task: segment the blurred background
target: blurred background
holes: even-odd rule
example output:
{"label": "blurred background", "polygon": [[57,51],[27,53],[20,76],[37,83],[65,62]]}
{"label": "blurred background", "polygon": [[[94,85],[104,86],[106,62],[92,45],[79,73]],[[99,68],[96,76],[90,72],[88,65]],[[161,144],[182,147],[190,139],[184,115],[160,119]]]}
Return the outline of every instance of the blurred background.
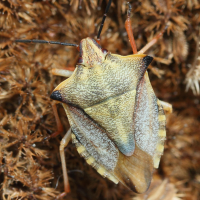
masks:
{"label": "blurred background", "polygon": [[[49,97],[53,90],[64,78],[54,76],[50,73],[52,68],[61,68],[73,71],[79,58],[79,54],[76,48],[57,45],[15,43],[14,39],[36,39],[49,40],[79,44],[82,39],[89,36],[95,39],[108,1],[98,0],[46,0],[42,1],[32,0],[1,0],[0,5],[0,136],[0,199],[27,199],[40,200],[53,199],[63,191],[63,180],[59,152],[59,142],[69,128],[69,124],[65,113],[61,105],[57,105],[58,111],[65,130],[60,136],[49,140],[43,139],[57,130],[55,119],[52,109],[52,101]],[[200,200],[200,100],[199,96],[200,64],[200,0],[136,0],[128,2],[132,5],[131,20],[138,51],[168,25],[167,29],[157,43],[145,53],[155,58],[148,70],[152,85],[158,98],[173,105],[173,113],[167,116],[167,135],[164,153],[161,159],[160,167],[154,171],[153,179],[150,188],[146,193],[141,195],[135,194],[120,184],[116,185],[108,180],[103,178],[79,156],[74,146],[70,143],[65,150],[71,191],[64,199],[71,200],[98,200],[102,199],[113,200],[180,200]],[[127,9],[126,1],[114,0],[108,13],[101,36],[101,46],[110,52],[129,56],[132,52],[124,26]]]}

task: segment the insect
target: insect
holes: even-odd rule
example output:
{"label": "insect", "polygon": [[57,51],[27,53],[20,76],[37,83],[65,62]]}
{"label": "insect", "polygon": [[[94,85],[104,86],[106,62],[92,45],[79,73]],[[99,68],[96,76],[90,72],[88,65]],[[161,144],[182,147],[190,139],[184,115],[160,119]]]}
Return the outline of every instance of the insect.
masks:
{"label": "insect", "polygon": [[[73,44],[39,40],[16,40],[16,42],[26,42],[59,44],[78,47],[80,53],[80,57],[76,68],[72,75],[56,87],[51,95],[51,99],[61,102],[65,110],[71,127],[62,140],[60,146],[60,153],[62,165],[64,181],[64,192],[59,197],[66,195],[70,190],[67,173],[64,149],[71,139],[80,155],[85,158],[86,162],[90,165],[94,167],[99,174],[111,180],[116,184],[120,182],[127,187],[137,193],[144,193],[148,188],[152,178],[153,169],[158,167],[160,159],[164,149],[164,142],[166,135],[165,124],[166,120],[164,110],[171,112],[171,105],[162,101],[158,100],[154,93],[148,77],[147,68],[153,60],[153,57],[142,54],[158,40],[162,33],[158,34],[151,42],[138,52],[135,43],[131,27],[130,16],[131,7],[129,3],[128,16],[125,25],[134,54],[127,56],[122,56],[110,53],[100,47],[100,34],[108,11],[112,1],[109,0],[97,37],[97,40],[89,38],[83,39],[78,46]],[[54,74],[69,77],[68,71],[55,70]]]}

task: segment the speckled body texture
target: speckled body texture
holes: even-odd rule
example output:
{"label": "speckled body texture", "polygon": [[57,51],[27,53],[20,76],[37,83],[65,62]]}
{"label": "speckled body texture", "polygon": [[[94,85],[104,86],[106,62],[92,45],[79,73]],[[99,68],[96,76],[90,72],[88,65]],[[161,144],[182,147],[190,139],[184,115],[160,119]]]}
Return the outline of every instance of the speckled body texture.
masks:
{"label": "speckled body texture", "polygon": [[[161,125],[165,122],[165,117],[161,106],[152,89],[146,70],[152,59],[150,56],[135,54],[137,55],[124,56],[108,53],[104,53],[99,45],[93,39],[87,38],[81,41],[80,50],[82,58],[82,62],[78,64],[72,76],[60,84],[53,92],[59,93],[69,120],[75,138],[74,139],[78,151],[86,160],[90,164],[105,178],[109,174],[115,178],[114,182],[121,182],[135,192],[141,193],[147,190],[151,181],[153,166],[157,168],[163,151],[163,145],[165,137],[165,127]],[[87,56],[84,52],[90,52]],[[159,134],[161,128],[163,134]]]}

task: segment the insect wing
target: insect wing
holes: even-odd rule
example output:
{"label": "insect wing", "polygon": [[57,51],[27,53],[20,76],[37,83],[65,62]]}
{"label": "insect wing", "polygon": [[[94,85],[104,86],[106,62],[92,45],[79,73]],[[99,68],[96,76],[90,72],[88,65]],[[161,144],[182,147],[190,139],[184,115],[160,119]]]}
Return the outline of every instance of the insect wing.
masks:
{"label": "insect wing", "polygon": [[118,149],[117,149],[112,141],[108,137],[105,131],[88,116],[82,109],[68,105],[64,104],[63,105],[66,112],[71,126],[72,132],[72,140],[75,144],[80,155],[84,157],[87,163],[93,166],[97,171],[99,173],[104,177],[106,177],[113,181],[113,182],[118,183],[118,180],[114,177],[112,173],[117,164],[119,153]]}
{"label": "insect wing", "polygon": [[157,168],[159,164],[161,154],[163,153],[164,147],[164,142],[166,133],[165,130],[165,117],[164,112],[161,105],[159,101],[155,95],[150,82],[149,79],[147,72],[146,71],[144,76],[141,80],[138,86],[137,90],[135,107],[134,116],[134,129],[135,141],[138,147],[143,151],[149,154],[152,158],[154,165],[155,168]]}
{"label": "insect wing", "polygon": [[135,102],[135,107],[133,119],[134,124],[135,150],[132,156],[126,156],[120,153],[117,165],[115,169],[114,174],[122,183],[132,190],[138,193],[142,193],[146,191],[151,183],[153,168],[157,168],[159,164],[161,154],[163,153],[164,147],[164,141],[166,133],[165,128],[165,117],[164,112],[162,106],[159,101],[155,95],[149,80],[148,74],[144,70],[144,75],[137,86],[137,90]]}
{"label": "insect wing", "polygon": [[148,189],[151,182],[153,170],[153,166],[152,157],[147,153],[143,151],[136,145],[135,150],[132,156],[126,156],[120,152],[118,162],[114,171],[114,174],[120,182],[133,191],[137,193],[143,193]]}
{"label": "insect wing", "polygon": [[119,151],[116,147],[113,141],[109,139],[106,132],[81,109],[65,104],[63,104],[69,120],[71,126],[72,132],[72,141],[76,146],[77,150],[80,155],[84,157],[87,163],[94,167],[99,174],[109,179],[115,183],[120,182],[130,189],[138,193],[142,193],[147,190],[150,184],[152,176],[153,168],[153,164],[152,157],[147,153],[142,150],[136,146],[133,156],[126,156]]}

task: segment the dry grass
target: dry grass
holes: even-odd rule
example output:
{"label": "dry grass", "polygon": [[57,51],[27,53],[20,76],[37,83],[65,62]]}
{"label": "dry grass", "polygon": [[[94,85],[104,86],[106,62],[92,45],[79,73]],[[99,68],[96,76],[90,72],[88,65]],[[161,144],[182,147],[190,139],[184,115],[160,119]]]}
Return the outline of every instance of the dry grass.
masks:
{"label": "dry grass", "polygon": [[[55,199],[55,196],[63,191],[62,173],[59,155],[59,141],[64,134],[48,141],[44,141],[45,137],[57,130],[49,96],[54,88],[61,82],[62,78],[53,76],[50,72],[52,68],[66,68],[73,71],[79,56],[76,48],[51,45],[14,43],[13,39],[40,39],[74,43],[78,44],[81,39],[89,36],[94,38],[97,33],[103,14],[106,5],[106,1],[88,0],[60,0],[56,1],[6,0],[0,2],[0,129],[0,167],[1,171],[0,178],[1,188],[0,193],[1,199],[39,199],[43,200],[50,199]],[[66,156],[70,183],[72,192],[65,199],[79,199],[83,200],[106,199],[130,199],[175,200],[179,199],[188,200],[200,200],[200,128],[199,124],[200,114],[199,96],[195,96],[190,88],[197,94],[199,93],[199,76],[200,72],[198,56],[200,51],[198,47],[200,19],[200,2],[185,0],[140,0],[131,2],[133,9],[131,16],[134,33],[138,49],[140,49],[167,24],[168,28],[164,35],[146,54],[161,58],[160,62],[154,61],[149,71],[151,81],[158,98],[172,104],[175,112],[168,117],[167,129],[167,140],[165,144],[165,150],[159,169],[155,171],[154,176],[150,190],[145,195],[136,195],[129,191],[120,184],[116,185],[98,175],[77,153],[74,146],[70,143],[66,150]],[[113,53],[127,55],[132,53],[124,27],[124,22],[126,18],[126,6],[123,0],[113,2],[101,36],[101,45]],[[58,106],[59,113],[66,132],[69,127],[67,118],[62,107]],[[185,92],[186,82],[189,90]]]}

